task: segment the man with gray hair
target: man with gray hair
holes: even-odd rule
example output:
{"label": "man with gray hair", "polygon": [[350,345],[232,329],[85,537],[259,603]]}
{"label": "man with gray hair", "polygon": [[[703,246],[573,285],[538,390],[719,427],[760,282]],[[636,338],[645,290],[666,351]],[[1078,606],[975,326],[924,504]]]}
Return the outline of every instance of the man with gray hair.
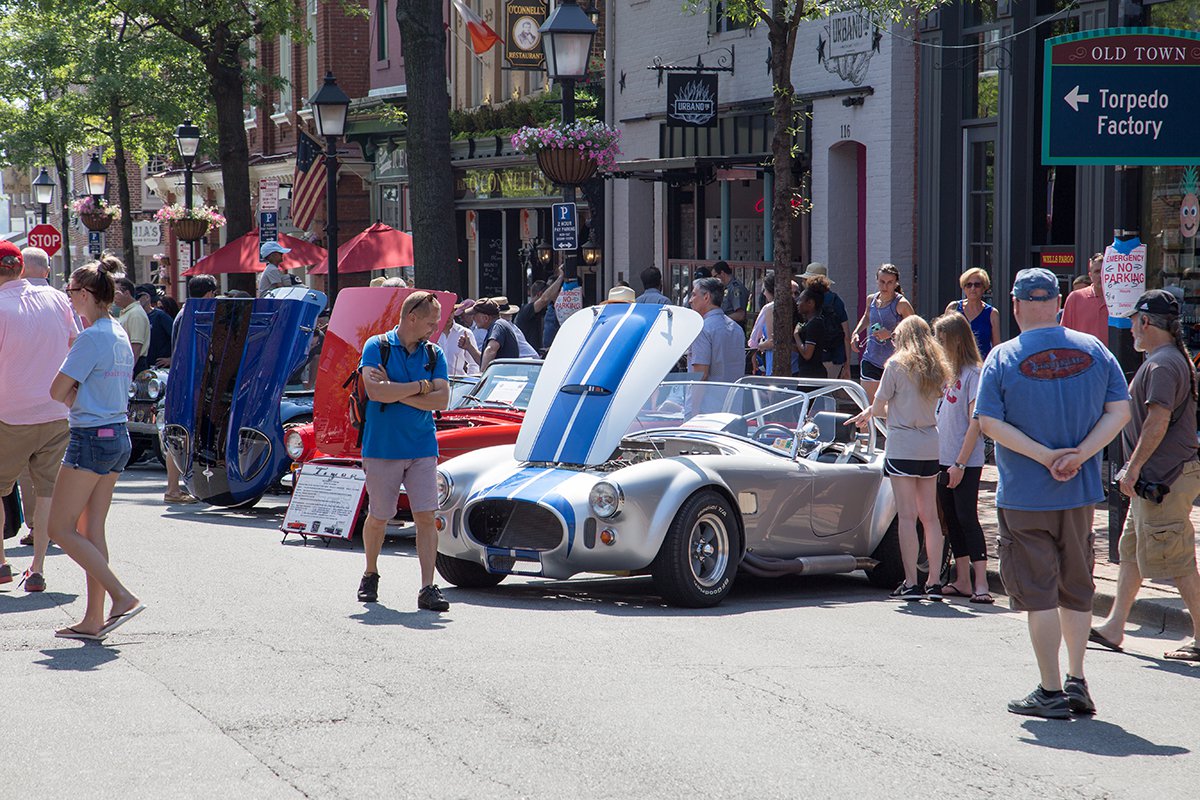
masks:
{"label": "man with gray hair", "polygon": [[[1000,574],[1014,610],[1028,612],[1028,628],[1042,682],[1028,696],[1007,703],[1010,713],[1056,719],[1095,712],[1083,668],[1093,609],[1092,507],[1106,497],[1100,471],[1100,451],[1118,434],[1130,417],[1127,386],[1117,360],[1097,338],[1058,325],[1059,291],[1057,278],[1047,270],[1035,267],[1018,272],[1012,290],[1012,309],[1021,334],[992,348],[980,377],[975,410],[983,433],[995,441],[999,482],[995,501],[999,526]],[[1065,682],[1060,672],[1059,651],[1065,640],[1069,662]]]}
{"label": "man with gray hair", "polygon": [[50,269],[49,256],[43,249],[35,247],[26,247],[21,250],[24,266],[22,277],[32,285],[49,286],[48,278]]}
{"label": "man with gray hair", "polygon": [[744,376],[746,355],[744,332],[739,324],[722,310],[725,288],[721,280],[714,276],[694,281],[690,301],[691,308],[703,316],[703,326],[701,332],[691,346],[688,359],[689,371],[700,373],[700,379],[707,381],[732,382]]}

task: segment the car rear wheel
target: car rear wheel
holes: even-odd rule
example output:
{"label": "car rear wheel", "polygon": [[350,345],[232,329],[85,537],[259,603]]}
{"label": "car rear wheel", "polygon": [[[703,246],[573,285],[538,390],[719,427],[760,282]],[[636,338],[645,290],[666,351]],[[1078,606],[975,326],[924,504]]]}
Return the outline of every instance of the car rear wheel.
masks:
{"label": "car rear wheel", "polygon": [[867,573],[868,579],[872,586],[891,590],[904,580],[903,560],[901,556],[898,533],[898,517],[894,517],[883,538],[870,556],[879,563]]}
{"label": "car rear wheel", "polygon": [[718,605],[728,593],[734,581],[740,556],[740,536],[738,523],[728,502],[716,491],[704,490],[687,499],[678,512],[650,569],[657,589],[664,599],[675,605],[698,608]]}
{"label": "car rear wheel", "polygon": [[445,555],[439,552],[436,558],[436,571],[449,583],[460,588],[491,588],[503,581],[506,575],[491,573],[477,563]]}

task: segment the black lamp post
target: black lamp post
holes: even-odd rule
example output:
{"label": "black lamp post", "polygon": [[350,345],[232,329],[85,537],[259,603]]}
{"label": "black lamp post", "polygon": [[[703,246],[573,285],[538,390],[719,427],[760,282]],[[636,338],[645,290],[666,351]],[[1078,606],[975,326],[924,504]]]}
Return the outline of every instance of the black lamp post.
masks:
{"label": "black lamp post", "polygon": [[313,108],[317,131],[326,141],[327,224],[328,286],[329,301],[331,308],[338,292],[337,254],[338,244],[337,201],[337,160],[336,139],[344,135],[350,97],[338,85],[331,71],[327,71],[323,84],[309,101]]}
{"label": "black lamp post", "polygon": [[[177,127],[174,134],[177,142],[177,146],[184,166],[184,209],[190,211],[193,207],[193,167],[201,138],[201,130],[193,124],[190,118]],[[195,242],[189,242],[189,268],[195,263]]]}
{"label": "black lamp post", "polygon": [[32,182],[33,193],[35,202],[41,206],[41,223],[45,225],[48,221],[48,206],[53,202],[54,188],[54,182],[49,175],[46,168],[42,167],[38,176]]}
{"label": "black lamp post", "polygon": [[[588,64],[597,27],[574,0],[561,0],[560,4],[540,28],[547,72],[551,79],[562,84],[562,120],[566,125],[575,122],[575,84],[586,77]],[[564,253],[564,274],[568,277],[576,277],[574,253]],[[574,203],[576,198],[574,186],[565,186],[563,190],[563,202]]]}

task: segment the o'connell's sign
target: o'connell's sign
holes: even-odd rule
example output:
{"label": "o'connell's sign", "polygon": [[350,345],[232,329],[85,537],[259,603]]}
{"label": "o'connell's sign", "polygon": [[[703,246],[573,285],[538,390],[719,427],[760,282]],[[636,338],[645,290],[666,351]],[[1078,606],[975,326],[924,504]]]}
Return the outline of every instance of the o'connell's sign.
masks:
{"label": "o'connell's sign", "polygon": [[545,21],[547,14],[546,4],[537,0],[508,0],[505,5],[507,36],[504,55],[512,70],[544,70],[544,52],[542,46],[540,27]]}
{"label": "o'connell's sign", "polygon": [[1046,41],[1043,87],[1043,164],[1184,165],[1200,162],[1200,104],[1195,103],[1195,92],[1200,80],[1200,33],[1156,28],[1125,28],[1084,32],[1053,38]]}

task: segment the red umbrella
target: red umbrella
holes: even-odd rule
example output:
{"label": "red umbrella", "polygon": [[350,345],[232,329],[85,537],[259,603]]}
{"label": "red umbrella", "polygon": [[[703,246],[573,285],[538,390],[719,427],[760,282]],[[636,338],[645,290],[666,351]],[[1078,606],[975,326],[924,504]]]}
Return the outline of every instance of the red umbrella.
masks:
{"label": "red umbrella", "polygon": [[[197,261],[192,268],[183,272],[184,276],[203,274],[258,273],[264,270],[265,264],[259,260],[259,234],[256,228]],[[284,257],[281,267],[285,268],[316,264],[324,264],[327,259],[327,250],[300,239],[281,233],[277,239],[282,246],[291,250]]]}
{"label": "red umbrella", "polygon": [[[338,273],[352,273],[410,266],[414,263],[411,235],[378,222],[339,247],[338,252]],[[324,274],[327,270],[327,263],[322,261],[320,265],[309,271],[309,274]]]}

